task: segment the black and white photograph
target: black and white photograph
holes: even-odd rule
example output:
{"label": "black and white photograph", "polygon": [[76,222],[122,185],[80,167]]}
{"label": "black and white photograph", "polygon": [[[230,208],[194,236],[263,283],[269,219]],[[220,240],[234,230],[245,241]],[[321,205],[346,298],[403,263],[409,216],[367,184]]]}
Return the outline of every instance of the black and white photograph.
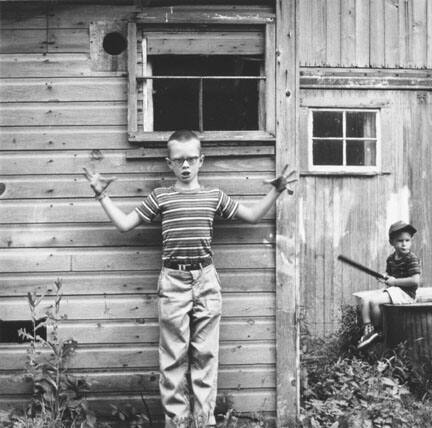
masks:
{"label": "black and white photograph", "polygon": [[0,428],[432,428],[432,0],[0,0]]}

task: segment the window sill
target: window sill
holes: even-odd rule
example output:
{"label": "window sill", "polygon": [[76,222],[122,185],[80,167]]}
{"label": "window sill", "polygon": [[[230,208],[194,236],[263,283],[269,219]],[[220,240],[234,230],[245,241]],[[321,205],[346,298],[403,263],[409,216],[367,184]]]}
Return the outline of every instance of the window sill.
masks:
{"label": "window sill", "polygon": [[311,171],[307,170],[300,172],[300,176],[361,176],[372,177],[382,175],[391,175],[391,171],[363,171],[365,172],[357,171]]}
{"label": "window sill", "polygon": [[[232,142],[255,141],[275,141],[275,136],[269,132],[256,130],[258,131],[205,131],[201,133],[197,132],[198,137],[204,142],[208,141],[211,142]],[[163,132],[160,131],[156,132],[145,132],[129,134],[128,139],[131,144],[142,143],[166,143],[166,142],[173,131]]]}

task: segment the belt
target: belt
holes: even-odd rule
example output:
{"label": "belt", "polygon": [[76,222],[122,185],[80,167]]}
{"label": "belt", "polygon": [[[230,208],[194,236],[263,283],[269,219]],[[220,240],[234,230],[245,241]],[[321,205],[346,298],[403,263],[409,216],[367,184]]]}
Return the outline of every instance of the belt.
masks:
{"label": "belt", "polygon": [[212,264],[213,262],[211,258],[207,258],[199,262],[198,261],[193,263],[180,263],[176,261],[172,260],[164,260],[163,262],[163,266],[167,268],[187,271],[198,270],[202,269],[203,268]]}

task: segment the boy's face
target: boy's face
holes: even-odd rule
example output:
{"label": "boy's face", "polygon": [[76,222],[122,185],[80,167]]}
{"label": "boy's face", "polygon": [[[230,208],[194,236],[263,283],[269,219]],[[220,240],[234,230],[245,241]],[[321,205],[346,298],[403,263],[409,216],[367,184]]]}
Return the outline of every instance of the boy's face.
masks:
{"label": "boy's face", "polygon": [[401,232],[392,237],[391,241],[390,239],[390,243],[395,249],[398,255],[402,255],[406,254],[410,251],[412,243],[412,236],[407,232]]}
{"label": "boy's face", "polygon": [[169,156],[167,159],[168,166],[174,173],[178,180],[184,183],[189,183],[195,180],[203,163],[204,157],[201,153],[200,142],[193,138],[192,140],[181,142],[174,140],[170,141],[168,146]]}

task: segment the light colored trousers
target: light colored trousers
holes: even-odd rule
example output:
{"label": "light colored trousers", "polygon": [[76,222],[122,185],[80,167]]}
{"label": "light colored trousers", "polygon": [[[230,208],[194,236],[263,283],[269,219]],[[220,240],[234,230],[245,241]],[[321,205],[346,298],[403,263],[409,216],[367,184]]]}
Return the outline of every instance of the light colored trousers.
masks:
{"label": "light colored trousers", "polygon": [[[161,399],[165,414],[165,428],[192,427],[191,417],[198,428],[215,424],[214,411],[216,401],[219,341],[219,328],[222,304],[220,282],[215,268],[213,264],[199,270],[187,271],[163,268],[158,281],[160,338],[159,346],[160,386]],[[190,370],[190,383],[186,376]],[[193,405],[189,402],[192,396]]]}

